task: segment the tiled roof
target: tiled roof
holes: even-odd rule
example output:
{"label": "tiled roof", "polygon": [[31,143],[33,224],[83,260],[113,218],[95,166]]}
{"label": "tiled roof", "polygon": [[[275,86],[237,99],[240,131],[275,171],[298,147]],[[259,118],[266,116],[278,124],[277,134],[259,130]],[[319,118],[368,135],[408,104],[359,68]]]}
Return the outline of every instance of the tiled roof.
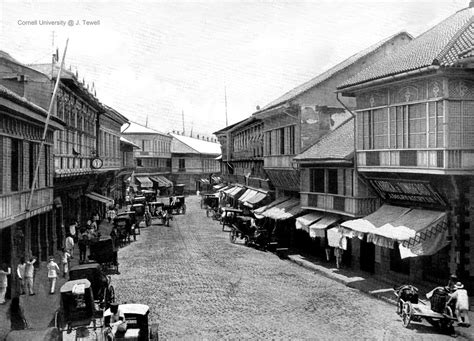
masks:
{"label": "tiled roof", "polygon": [[121,136],[120,138],[120,142],[124,143],[125,144],[132,145],[130,146],[135,147],[139,149],[140,149],[140,147],[134,143]]}
{"label": "tiled roof", "polygon": [[320,161],[326,161],[331,160],[335,161],[346,160],[351,160],[354,152],[354,120],[351,116],[351,118],[331,132],[326,135],[305,151],[295,157],[294,160],[307,161],[311,160]]}
{"label": "tiled roof", "polygon": [[149,128],[134,122],[130,122],[130,125],[123,128],[122,133],[123,134],[127,135],[128,134],[152,134],[167,135],[166,133],[160,132],[151,128]]}
{"label": "tiled roof", "polygon": [[451,66],[455,64],[459,58],[459,53],[473,46],[474,36],[474,8],[466,8],[454,14],[421,35],[396,52],[386,57],[371,65],[338,87],[338,89],[342,89],[373,80],[431,66]]}
{"label": "tiled roof", "polygon": [[[204,154],[212,154],[216,156],[221,154],[221,147],[220,143],[211,142],[187,136],[174,134],[175,133],[169,133],[173,138],[185,145],[189,147],[197,153]],[[180,152],[174,148],[178,147],[177,144],[172,144],[172,152]]]}
{"label": "tiled roof", "polygon": [[286,102],[307,91],[319,84],[328,79],[337,73],[343,70],[352,65],[362,58],[374,52],[385,44],[398,37],[404,35],[412,39],[412,36],[405,32],[399,32],[357,53],[326,71],[305,83],[293,89],[277,99],[268,104],[258,112],[261,112]]}

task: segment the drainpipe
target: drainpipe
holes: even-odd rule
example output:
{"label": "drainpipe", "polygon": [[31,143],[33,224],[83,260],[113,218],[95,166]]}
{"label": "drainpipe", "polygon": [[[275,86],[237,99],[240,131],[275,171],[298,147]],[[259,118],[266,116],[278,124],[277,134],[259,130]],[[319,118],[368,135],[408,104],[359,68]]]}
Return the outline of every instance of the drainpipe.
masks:
{"label": "drainpipe", "polygon": [[344,108],[346,110],[350,113],[354,120],[354,138],[353,136],[354,142],[354,165],[355,175],[357,178],[358,179],[359,178],[358,174],[357,165],[357,156],[356,149],[357,151],[356,144],[356,116],[351,109],[350,109],[340,100],[339,96],[339,92],[336,92],[336,99]]}
{"label": "drainpipe", "polygon": [[103,112],[99,112],[97,113],[96,122],[96,157],[99,157],[100,138],[100,116],[102,113]]}

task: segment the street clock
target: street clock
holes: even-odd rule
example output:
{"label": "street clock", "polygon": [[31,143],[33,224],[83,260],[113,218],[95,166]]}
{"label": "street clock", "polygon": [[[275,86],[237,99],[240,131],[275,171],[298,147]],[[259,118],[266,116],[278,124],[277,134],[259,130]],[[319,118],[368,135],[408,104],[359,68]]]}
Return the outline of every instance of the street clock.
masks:
{"label": "street clock", "polygon": [[102,168],[103,164],[103,160],[97,157],[91,160],[91,167],[94,169],[98,169]]}

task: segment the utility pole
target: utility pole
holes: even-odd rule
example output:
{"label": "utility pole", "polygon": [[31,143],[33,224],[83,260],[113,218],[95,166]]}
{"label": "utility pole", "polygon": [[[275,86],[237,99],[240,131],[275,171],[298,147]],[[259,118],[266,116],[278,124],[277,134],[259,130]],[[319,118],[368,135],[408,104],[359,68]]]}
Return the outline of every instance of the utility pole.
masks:
{"label": "utility pole", "polygon": [[227,105],[227,99],[226,90],[226,86],[224,87],[225,103],[225,114],[226,122],[226,126],[228,126],[228,120]]}
{"label": "utility pole", "polygon": [[185,126],[184,115],[184,111],[182,108],[182,119],[183,129],[182,131],[184,136],[185,133]]}

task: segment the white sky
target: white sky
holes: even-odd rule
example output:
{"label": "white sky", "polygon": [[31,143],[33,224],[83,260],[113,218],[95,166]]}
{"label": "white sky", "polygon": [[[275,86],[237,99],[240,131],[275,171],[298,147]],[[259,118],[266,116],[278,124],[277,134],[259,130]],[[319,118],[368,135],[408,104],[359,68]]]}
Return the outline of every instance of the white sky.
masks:
{"label": "white sky", "polygon": [[[65,64],[78,71],[80,80],[95,86],[99,100],[115,109],[133,121],[144,124],[148,115],[148,126],[164,132],[182,129],[182,112],[184,111],[186,133],[209,134],[225,126],[224,88],[227,89],[227,108],[229,125],[254,113],[256,105],[263,106],[290,90],[361,50],[404,29],[415,37],[457,11],[468,6],[469,0],[395,1],[356,0],[322,1],[197,1],[72,2],[12,1],[0,0],[0,48],[22,63],[50,63],[53,51],[58,47],[61,55],[68,37],[69,43]],[[40,25],[39,20],[80,20],[80,25],[66,26]],[[100,21],[100,25],[85,26],[81,20]],[[21,25],[19,21],[38,20],[37,25]],[[55,38],[52,46],[53,30]]]}

